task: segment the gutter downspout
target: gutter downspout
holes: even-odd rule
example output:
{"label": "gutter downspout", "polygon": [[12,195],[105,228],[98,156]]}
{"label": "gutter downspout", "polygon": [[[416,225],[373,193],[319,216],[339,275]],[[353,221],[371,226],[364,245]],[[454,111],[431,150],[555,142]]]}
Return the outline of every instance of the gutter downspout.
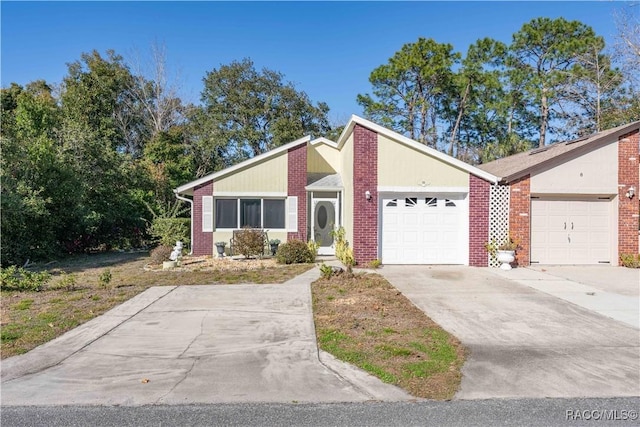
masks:
{"label": "gutter downspout", "polygon": [[190,205],[190,217],[191,221],[190,228],[190,250],[189,255],[193,255],[193,237],[194,239],[193,232],[193,200],[179,195],[179,193],[175,190],[174,189],[174,194],[177,199],[183,201],[188,202]]}

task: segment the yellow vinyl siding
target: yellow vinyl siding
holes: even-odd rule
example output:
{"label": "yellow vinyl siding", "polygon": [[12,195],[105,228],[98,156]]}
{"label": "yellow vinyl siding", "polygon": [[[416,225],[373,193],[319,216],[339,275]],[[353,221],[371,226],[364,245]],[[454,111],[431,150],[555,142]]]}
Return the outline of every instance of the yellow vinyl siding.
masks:
{"label": "yellow vinyl siding", "polygon": [[332,174],[337,172],[340,167],[340,152],[333,147],[323,144],[319,144],[314,146],[308,144],[307,155],[307,171],[310,173],[328,173]]}
{"label": "yellow vinyl siding", "polygon": [[425,154],[403,144],[398,143],[382,135],[378,135],[378,185],[384,187],[468,187],[469,183],[468,172],[457,168],[440,160]]}
{"label": "yellow vinyl siding", "polygon": [[214,181],[214,194],[220,192],[241,192],[245,193],[276,192],[281,192],[286,193],[287,189],[287,178],[288,174],[287,151],[275,157],[267,160],[261,163],[252,165],[248,168],[234,173],[218,180]]}

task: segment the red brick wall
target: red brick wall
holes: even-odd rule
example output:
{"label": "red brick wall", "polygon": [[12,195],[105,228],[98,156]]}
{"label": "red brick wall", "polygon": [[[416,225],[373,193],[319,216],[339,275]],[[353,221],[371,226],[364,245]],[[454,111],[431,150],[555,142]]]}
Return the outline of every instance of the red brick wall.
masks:
{"label": "red brick wall", "polygon": [[510,236],[519,244],[516,254],[516,264],[520,266],[526,266],[530,265],[530,176],[528,175],[510,184],[510,190],[509,223]]}
{"label": "red brick wall", "polygon": [[[377,158],[378,154],[377,143],[377,133],[356,124],[353,131],[354,137],[354,214],[353,221],[354,225],[352,246],[357,263],[362,265],[378,258],[378,204],[377,181]],[[365,196],[366,191],[371,192],[371,199],[367,200]]]}
{"label": "red brick wall", "polygon": [[298,196],[298,232],[290,232],[286,235],[288,239],[298,239],[307,242],[307,205],[306,192],[305,188],[307,184],[307,147],[305,143],[288,150],[288,196]]}
{"label": "red brick wall", "polygon": [[469,265],[477,267],[488,267],[488,254],[484,246],[488,240],[489,232],[489,212],[490,190],[490,183],[471,174],[469,174]]}
{"label": "red brick wall", "polygon": [[[638,226],[640,207],[638,193],[640,189],[639,168],[639,130],[626,135],[620,136],[618,144],[618,181],[619,185],[618,204],[618,250],[619,254],[639,254],[638,239]],[[636,194],[631,200],[625,196],[630,186],[634,186]]]}
{"label": "red brick wall", "polygon": [[192,249],[193,255],[199,256],[204,255],[213,255],[213,232],[202,232],[202,196],[213,196],[213,181],[199,186],[194,189],[193,210],[193,221],[192,225],[193,231],[193,236]]}

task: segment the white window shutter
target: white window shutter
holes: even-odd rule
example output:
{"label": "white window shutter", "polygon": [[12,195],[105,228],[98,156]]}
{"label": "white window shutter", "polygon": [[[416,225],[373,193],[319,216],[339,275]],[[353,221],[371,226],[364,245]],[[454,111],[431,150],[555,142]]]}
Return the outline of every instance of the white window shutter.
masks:
{"label": "white window shutter", "polygon": [[213,196],[202,196],[202,232],[213,232]]}
{"label": "white window shutter", "polygon": [[287,199],[287,231],[292,232],[298,232],[298,196],[289,196]]}

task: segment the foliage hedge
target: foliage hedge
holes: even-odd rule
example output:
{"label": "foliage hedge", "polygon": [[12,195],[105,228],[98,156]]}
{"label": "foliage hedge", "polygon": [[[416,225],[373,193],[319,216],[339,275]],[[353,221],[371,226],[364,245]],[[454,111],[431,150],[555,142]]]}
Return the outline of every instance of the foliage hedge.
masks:
{"label": "foliage hedge", "polygon": [[276,254],[276,258],[277,262],[283,264],[306,263],[311,263],[315,261],[315,256],[308,244],[300,240],[293,239],[288,241],[285,243],[280,245]]}

